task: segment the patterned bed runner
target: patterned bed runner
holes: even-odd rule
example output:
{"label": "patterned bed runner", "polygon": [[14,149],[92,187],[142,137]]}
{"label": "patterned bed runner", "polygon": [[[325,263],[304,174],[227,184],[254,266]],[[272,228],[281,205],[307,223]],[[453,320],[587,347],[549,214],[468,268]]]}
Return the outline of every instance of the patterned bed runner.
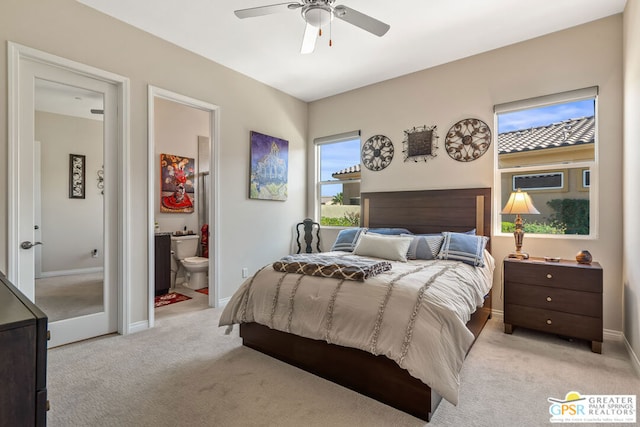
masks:
{"label": "patterned bed runner", "polygon": [[381,273],[390,270],[392,266],[390,262],[384,261],[379,261],[363,258],[351,256],[341,256],[322,254],[297,254],[284,257],[272,264],[275,271],[334,278],[358,281],[362,281]]}

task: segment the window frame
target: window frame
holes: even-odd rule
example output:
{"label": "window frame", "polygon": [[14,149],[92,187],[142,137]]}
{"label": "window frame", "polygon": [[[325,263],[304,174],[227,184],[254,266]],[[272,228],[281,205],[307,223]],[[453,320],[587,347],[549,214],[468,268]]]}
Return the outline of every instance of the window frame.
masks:
{"label": "window frame", "polygon": [[[357,130],[313,139],[312,162],[313,162],[311,182],[313,183],[312,199],[310,203],[313,208],[313,217],[319,224],[321,220],[322,192],[322,185],[328,185],[345,184],[339,180],[321,181],[320,152],[321,145],[335,144],[336,143],[351,141],[356,139],[360,141],[360,151],[362,147],[361,130]],[[323,225],[323,228],[343,229],[348,227],[338,226]],[[349,183],[357,183],[361,185],[362,179],[357,179],[349,180]],[[361,161],[359,156],[358,161]]]}
{"label": "window frame", "polygon": [[[563,239],[594,240],[599,237],[599,198],[598,194],[599,152],[600,148],[599,137],[599,114],[598,110],[599,100],[599,93],[598,86],[586,88],[494,105],[494,190],[493,201],[494,205],[493,228],[495,236],[512,236],[512,233],[502,232],[502,199],[502,178],[505,173],[524,175],[528,172],[532,174],[550,172],[556,172],[561,169],[571,170],[572,169],[579,170],[582,177],[585,169],[589,169],[590,181],[590,187],[581,187],[581,191],[589,191],[589,235],[561,234],[546,234],[528,233],[526,238]],[[595,130],[594,141],[594,155],[593,160],[570,161],[561,163],[551,163],[526,166],[512,166],[500,168],[499,157],[499,143],[498,118],[500,114],[574,102],[574,101],[593,99],[594,103]],[[508,180],[512,184],[513,180]]]}

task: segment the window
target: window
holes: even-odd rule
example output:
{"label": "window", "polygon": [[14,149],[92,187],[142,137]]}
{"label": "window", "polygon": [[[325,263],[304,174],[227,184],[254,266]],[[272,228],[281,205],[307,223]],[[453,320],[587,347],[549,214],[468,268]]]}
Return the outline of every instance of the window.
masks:
{"label": "window", "polygon": [[317,170],[316,178],[317,188],[317,210],[320,224],[326,226],[358,226],[360,219],[360,150],[361,144],[359,131],[315,139],[314,143],[316,148]]}
{"label": "window", "polygon": [[586,169],[583,169],[582,174],[582,187],[585,188],[585,189],[590,187],[590,170]]}
{"label": "window", "polygon": [[511,191],[516,191],[520,189],[524,191],[560,189],[564,189],[564,172],[556,172],[552,173],[519,175],[513,175],[512,180],[513,182]]}
{"label": "window", "polygon": [[[591,173],[596,173],[597,133],[597,87],[589,88],[495,106],[495,117],[497,129],[497,171],[496,196],[501,207],[505,205],[511,192],[520,189],[528,193],[540,215],[523,215],[525,233],[595,236],[594,208],[595,204],[595,185],[591,185]],[[502,225],[498,228],[503,232],[513,232],[514,215],[497,215]]]}

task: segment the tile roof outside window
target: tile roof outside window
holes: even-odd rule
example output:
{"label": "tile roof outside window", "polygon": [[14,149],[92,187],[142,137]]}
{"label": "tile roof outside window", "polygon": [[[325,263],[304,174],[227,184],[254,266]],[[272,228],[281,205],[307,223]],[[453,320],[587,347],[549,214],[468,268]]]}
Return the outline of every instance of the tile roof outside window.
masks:
{"label": "tile roof outside window", "polygon": [[345,168],[332,174],[332,177],[340,179],[345,179],[346,175],[357,174],[357,178],[360,178],[360,174],[361,170],[360,168],[360,164],[356,164],[358,165],[351,166],[347,168]]}
{"label": "tile roof outside window", "polygon": [[498,139],[499,154],[505,154],[579,145],[586,144],[593,144],[595,140],[595,120],[594,116],[585,117],[567,120],[545,126],[536,127],[528,129],[506,132],[499,134]]}

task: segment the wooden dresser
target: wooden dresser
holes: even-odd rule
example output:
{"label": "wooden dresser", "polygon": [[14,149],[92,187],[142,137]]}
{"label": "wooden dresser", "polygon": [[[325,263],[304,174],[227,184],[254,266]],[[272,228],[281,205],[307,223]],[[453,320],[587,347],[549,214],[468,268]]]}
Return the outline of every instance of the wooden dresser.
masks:
{"label": "wooden dresser", "polygon": [[592,352],[601,353],[603,337],[603,322],[602,318],[603,306],[603,270],[596,261],[588,265],[566,260],[558,262],[546,262],[541,258],[531,258],[527,260],[521,260],[506,258],[504,262],[504,323],[505,333],[512,333],[514,325],[570,337],[591,341]]}
{"label": "wooden dresser", "polygon": [[47,406],[46,372],[47,342],[47,316],[27,298],[0,273],[0,426],[45,426]]}

